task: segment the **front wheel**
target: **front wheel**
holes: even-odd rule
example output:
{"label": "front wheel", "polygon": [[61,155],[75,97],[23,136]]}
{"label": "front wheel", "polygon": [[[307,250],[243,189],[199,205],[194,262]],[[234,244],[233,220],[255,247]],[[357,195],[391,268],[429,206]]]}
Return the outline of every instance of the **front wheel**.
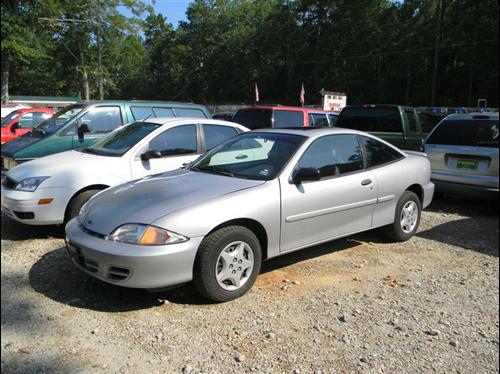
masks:
{"label": "front wheel", "polygon": [[405,191],[399,200],[397,206],[396,205],[395,219],[393,224],[386,227],[385,231],[388,236],[393,239],[400,242],[409,240],[416,232],[419,225],[421,214],[421,202],[417,195],[413,192],[409,191]]}
{"label": "front wheel", "polygon": [[218,302],[224,302],[240,297],[250,289],[260,271],[262,257],[260,243],[253,232],[243,226],[228,226],[211,233],[202,241],[194,264],[193,277],[194,284],[198,291],[209,299]]}

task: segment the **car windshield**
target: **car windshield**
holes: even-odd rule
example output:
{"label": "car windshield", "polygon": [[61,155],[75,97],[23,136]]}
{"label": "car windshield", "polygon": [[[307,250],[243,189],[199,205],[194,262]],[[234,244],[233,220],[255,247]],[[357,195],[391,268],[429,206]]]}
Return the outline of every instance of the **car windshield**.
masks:
{"label": "car windshield", "polygon": [[450,119],[442,121],[429,137],[426,144],[452,145],[463,146],[486,147],[497,148],[499,144],[499,120],[487,120],[483,119],[471,120],[456,120]]}
{"label": "car windshield", "polygon": [[2,128],[8,125],[12,120],[14,118],[22,112],[18,110],[15,110],[7,115],[7,116],[3,118],[1,122],[1,126]]}
{"label": "car windshield", "polygon": [[120,157],[130,150],[134,146],[145,137],[156,129],[161,126],[159,123],[135,122],[119,128],[106,136],[89,147],[80,151],[86,153],[104,156]]}
{"label": "car windshield", "polygon": [[290,158],[304,141],[306,137],[298,135],[274,133],[255,132],[242,134],[221,144],[206,154],[191,166],[190,170],[217,174],[240,178],[258,180],[270,180],[275,178],[281,171]]}
{"label": "car windshield", "polygon": [[65,124],[77,115],[87,105],[83,104],[74,104],[76,105],[71,105],[64,108],[48,119],[42,122],[34,128],[35,131],[40,133],[44,135],[50,135],[54,133],[60,129]]}

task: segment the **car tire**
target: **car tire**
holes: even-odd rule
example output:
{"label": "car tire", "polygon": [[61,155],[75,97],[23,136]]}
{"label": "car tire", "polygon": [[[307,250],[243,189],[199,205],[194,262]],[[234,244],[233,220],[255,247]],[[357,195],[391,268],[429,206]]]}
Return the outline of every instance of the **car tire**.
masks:
{"label": "car tire", "polygon": [[[252,286],[260,272],[262,258],[260,242],[254,233],[245,227],[239,226],[228,226],[214,232],[205,237],[200,245],[194,264],[193,275],[193,281],[197,290],[207,298],[216,302],[225,302],[238,298],[247,292]],[[242,282],[238,286],[235,282]]]}
{"label": "car tire", "polygon": [[391,225],[385,227],[385,234],[395,241],[401,242],[409,240],[416,232],[418,228],[421,216],[421,202],[417,195],[411,191],[405,191],[400,198],[396,207],[394,223]]}
{"label": "car tire", "polygon": [[73,218],[79,215],[80,210],[85,203],[94,195],[101,191],[97,189],[90,190],[84,191],[73,197],[68,205],[64,219],[64,225],[68,222]]}

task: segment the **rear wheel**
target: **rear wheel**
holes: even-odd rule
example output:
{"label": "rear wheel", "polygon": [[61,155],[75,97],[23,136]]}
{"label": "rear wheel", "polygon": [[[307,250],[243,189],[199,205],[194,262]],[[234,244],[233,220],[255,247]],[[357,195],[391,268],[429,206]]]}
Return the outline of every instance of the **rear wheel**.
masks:
{"label": "rear wheel", "polygon": [[260,271],[261,263],[261,249],[259,241],[253,232],[243,226],[230,226],[218,230],[209,235],[202,241],[195,261],[193,277],[194,284],[198,291],[211,300],[218,302],[225,302],[240,297],[250,289]]}
{"label": "rear wheel", "polygon": [[85,203],[94,195],[101,191],[97,189],[90,190],[84,191],[72,198],[72,199],[68,205],[65,216],[64,221],[64,225],[70,220],[75,217],[79,215],[80,210]]}
{"label": "rear wheel", "polygon": [[411,238],[416,232],[419,225],[421,214],[421,202],[417,195],[413,192],[409,191],[405,191],[399,200],[397,206],[396,205],[395,219],[393,224],[386,227],[385,230],[386,234],[391,238],[397,241],[405,241]]}

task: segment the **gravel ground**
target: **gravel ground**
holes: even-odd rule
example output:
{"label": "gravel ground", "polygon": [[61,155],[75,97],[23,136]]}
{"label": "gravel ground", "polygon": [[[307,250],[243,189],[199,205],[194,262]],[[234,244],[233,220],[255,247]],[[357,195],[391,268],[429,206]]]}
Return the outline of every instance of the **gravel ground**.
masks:
{"label": "gravel ground", "polygon": [[123,289],[94,280],[76,269],[65,252],[62,228],[39,228],[22,226],[2,216],[1,269],[1,331],[2,335],[1,368],[4,373],[236,373],[246,372],[267,373],[499,373],[499,268],[498,209],[491,204],[446,199],[436,201],[424,212],[418,234],[407,243],[389,244],[377,230],[329,243],[268,261],[252,290],[242,298],[225,304],[211,304],[198,295],[190,284],[172,291],[153,294],[140,290]]}

